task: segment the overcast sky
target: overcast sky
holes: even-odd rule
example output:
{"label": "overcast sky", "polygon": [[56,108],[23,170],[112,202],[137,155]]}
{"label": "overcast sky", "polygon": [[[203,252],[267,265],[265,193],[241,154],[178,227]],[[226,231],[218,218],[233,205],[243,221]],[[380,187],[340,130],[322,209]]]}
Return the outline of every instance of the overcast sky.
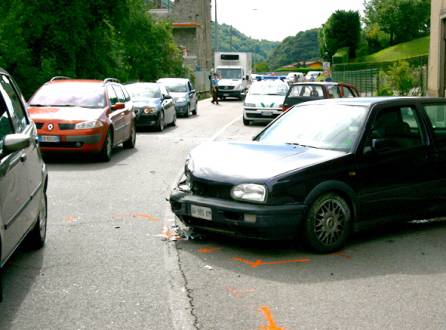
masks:
{"label": "overcast sky", "polygon": [[[329,17],[333,12],[339,9],[346,10],[357,10],[362,13],[364,0],[216,0],[212,0],[212,5],[217,1],[217,15],[219,23],[225,23],[233,26],[246,35],[256,39],[264,39],[274,41],[281,41],[288,36],[295,36],[298,32],[313,28],[320,27]],[[213,6],[212,13],[214,19],[215,8]]]}

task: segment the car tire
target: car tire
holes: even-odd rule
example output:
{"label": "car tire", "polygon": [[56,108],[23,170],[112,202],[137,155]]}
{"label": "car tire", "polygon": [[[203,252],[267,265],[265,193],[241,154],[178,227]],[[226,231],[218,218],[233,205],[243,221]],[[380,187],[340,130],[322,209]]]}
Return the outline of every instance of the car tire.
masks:
{"label": "car tire", "polygon": [[42,197],[39,214],[38,218],[35,224],[29,233],[27,237],[27,244],[29,248],[37,250],[43,247],[45,243],[47,227],[47,198],[46,193],[44,190]]}
{"label": "car tire", "polygon": [[188,118],[190,114],[190,104],[188,104],[186,113],[184,115],[185,118]]}
{"label": "car tire", "polygon": [[157,129],[160,132],[162,132],[164,129],[165,124],[164,113],[163,111],[160,111],[158,122]]}
{"label": "car tire", "polygon": [[126,149],[131,149],[135,147],[136,141],[136,128],[135,123],[132,124],[131,133],[129,139],[123,142],[123,148]]}
{"label": "car tire", "polygon": [[250,121],[244,118],[243,119],[243,123],[245,126],[249,126],[250,125]]}
{"label": "car tire", "polygon": [[111,130],[110,132],[110,128],[107,133],[106,137],[104,141],[103,146],[99,154],[99,159],[104,162],[107,162],[111,160],[113,144],[113,140]]}
{"label": "car tire", "polygon": [[176,125],[176,118],[177,120],[176,112],[174,112],[173,117],[172,126],[175,127]]}
{"label": "car tire", "polygon": [[310,207],[305,220],[305,239],[309,248],[319,253],[327,253],[337,251],[343,247],[350,233],[352,220],[351,211],[348,204],[342,197],[335,193],[327,193],[317,198]]}
{"label": "car tire", "polygon": [[197,115],[197,111],[198,101],[195,105],[194,111],[192,113],[193,115]]}

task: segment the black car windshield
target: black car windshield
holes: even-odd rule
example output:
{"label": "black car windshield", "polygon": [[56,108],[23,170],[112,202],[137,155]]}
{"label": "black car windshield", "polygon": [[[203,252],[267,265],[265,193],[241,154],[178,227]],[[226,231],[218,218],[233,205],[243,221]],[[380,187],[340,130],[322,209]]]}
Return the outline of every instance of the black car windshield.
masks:
{"label": "black car windshield", "polygon": [[305,105],[297,106],[281,117],[258,136],[256,140],[266,143],[277,144],[294,144],[321,149],[325,149],[349,152],[359,137],[360,132],[366,119],[368,108],[364,106],[357,106],[329,104],[316,104],[314,105]]}
{"label": "black car windshield", "polygon": [[162,82],[167,88],[169,92],[178,93],[184,93],[188,91],[187,88],[187,84],[183,82],[173,81],[162,81]]}
{"label": "black car windshield", "polygon": [[127,90],[128,90],[131,95],[133,101],[145,101],[156,98],[160,98],[161,96],[161,92],[159,86],[156,84],[152,84],[146,83],[148,84],[136,84],[126,85]]}
{"label": "black car windshield", "polygon": [[90,108],[101,108],[106,106],[104,87],[99,84],[85,83],[72,83],[65,82],[61,83],[52,83],[42,86],[30,100],[29,102],[30,106],[72,106]]}
{"label": "black car windshield", "polygon": [[288,89],[288,85],[279,81],[263,81],[261,82],[257,82],[252,85],[249,90],[249,95],[274,95],[285,96],[287,93]]}

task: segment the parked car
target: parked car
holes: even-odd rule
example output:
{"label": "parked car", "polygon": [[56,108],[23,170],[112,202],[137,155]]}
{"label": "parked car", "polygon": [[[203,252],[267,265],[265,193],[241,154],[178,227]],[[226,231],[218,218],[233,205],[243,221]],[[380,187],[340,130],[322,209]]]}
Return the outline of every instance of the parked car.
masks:
{"label": "parked car", "polygon": [[278,116],[283,113],[283,103],[288,90],[288,85],[281,80],[265,80],[259,81],[253,83],[249,90],[244,103],[243,121],[244,125],[248,125],[252,122],[269,122]]}
{"label": "parked car", "polygon": [[260,238],[282,239],[294,237],[301,233],[311,248],[319,252],[331,252],[342,248],[351,232],[380,222],[431,218],[446,215],[446,98],[352,98],[315,101],[298,105],[269,125],[255,137],[253,142],[215,142],[203,144],[192,150],[186,162],[185,174],[170,197],[172,210],[184,224],[195,229]]}
{"label": "parked car", "polygon": [[96,153],[102,161],[110,161],[112,154],[112,148],[122,143],[124,148],[134,148],[136,139],[135,115],[130,96],[126,90],[117,79],[109,78],[103,81],[95,80],[77,80],[64,77],[55,77],[42,86],[29,100],[29,114],[36,124],[39,136],[40,148],[43,153],[56,152],[69,152]]}
{"label": "parked car", "polygon": [[175,105],[171,96],[167,90],[166,87],[159,83],[136,83],[125,85],[131,96],[133,103],[136,116],[136,127],[146,127],[155,126],[159,131],[163,131],[165,126],[170,124],[174,126],[176,125],[176,116]]}
{"label": "parked car", "polygon": [[342,98],[359,97],[360,95],[358,90],[352,85],[344,83],[332,82],[303,82],[294,84],[291,86],[285,98],[283,105],[283,110],[287,110],[294,105],[304,102],[321,99],[330,98]]}
{"label": "parked car", "polygon": [[[31,248],[41,248],[45,243],[47,223],[47,202],[46,193],[48,181],[47,171],[38,148],[37,133],[34,123],[28,117],[24,100],[17,86],[10,75],[0,68],[0,276],[2,268],[22,241],[26,238]],[[0,302],[2,298],[1,282],[0,278]]]}
{"label": "parked car", "polygon": [[157,81],[165,86],[175,101],[175,107],[177,116],[183,115],[184,117],[188,117],[191,112],[195,116],[197,113],[198,98],[197,97],[196,91],[193,87],[191,82],[189,79],[179,78],[162,78]]}

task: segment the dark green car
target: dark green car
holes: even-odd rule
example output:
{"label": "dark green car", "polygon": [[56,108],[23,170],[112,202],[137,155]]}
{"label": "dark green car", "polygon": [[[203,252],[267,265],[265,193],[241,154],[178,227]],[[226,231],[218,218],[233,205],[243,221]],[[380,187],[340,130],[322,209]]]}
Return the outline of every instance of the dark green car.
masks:
{"label": "dark green car", "polygon": [[[11,76],[5,71],[0,68],[0,276],[2,267],[25,238],[31,248],[41,248],[44,244],[46,236],[47,218],[47,200],[46,196],[47,180],[47,171],[38,147],[37,132],[34,123],[29,119],[23,97]],[[2,297],[1,284],[1,276],[0,279],[0,302]]]}

